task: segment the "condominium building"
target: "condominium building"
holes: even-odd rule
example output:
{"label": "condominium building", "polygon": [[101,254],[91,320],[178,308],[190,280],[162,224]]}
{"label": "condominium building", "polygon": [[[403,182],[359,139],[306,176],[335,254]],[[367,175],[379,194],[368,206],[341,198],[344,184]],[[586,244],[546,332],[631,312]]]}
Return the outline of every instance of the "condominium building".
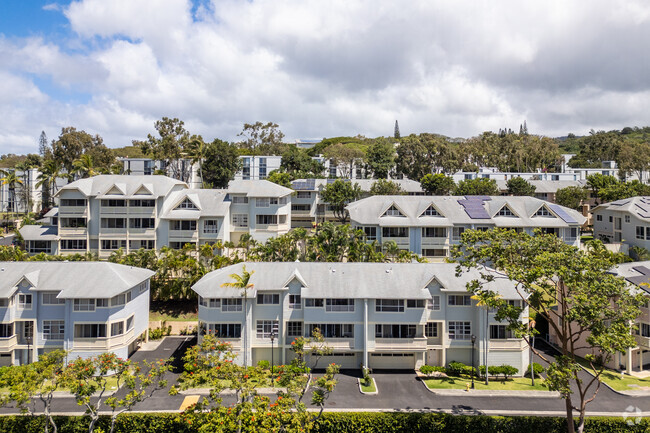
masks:
{"label": "condominium building", "polygon": [[[422,264],[352,263],[269,263],[251,262],[229,266],[209,273],[192,287],[199,296],[199,325],[202,334],[209,332],[230,343],[237,355],[237,362],[253,365],[262,360],[273,360],[282,365],[292,360],[291,344],[297,336],[312,337],[317,327],[334,353],[319,361],[321,367],[333,362],[344,368],[359,368],[361,364],[371,368],[414,369],[424,364],[445,365],[452,361],[481,364],[487,347],[489,365],[511,364],[523,372],[528,364],[528,348],[524,340],[515,337],[487,310],[478,306],[465,289],[467,282],[480,277],[478,270],[455,277],[455,264],[441,263]],[[522,305],[513,283],[502,275],[493,272],[495,279],[488,286],[514,305]],[[232,280],[231,274],[241,274],[244,266],[251,275],[246,296],[240,290],[223,286]],[[522,321],[528,320],[525,307],[521,313]],[[476,337],[474,346],[471,337]]]}
{"label": "condominium building", "polygon": [[400,249],[408,250],[426,257],[441,260],[449,256],[450,248],[460,242],[463,231],[467,229],[485,230],[496,227],[513,229],[531,234],[538,228],[547,233],[553,233],[562,238],[569,245],[580,246],[580,228],[586,220],[579,212],[564,207],[531,197],[499,196],[488,197],[480,196],[373,196],[351,203],[346,207],[349,212],[351,224],[365,232],[368,242],[377,241],[381,246],[390,241],[395,242]]}
{"label": "condominium building", "polygon": [[596,239],[600,239],[606,242],[619,242],[624,243],[630,246],[636,246],[650,250],[650,196],[639,196],[615,201],[597,206],[593,209],[592,213],[594,236]]}
{"label": "condominium building", "polygon": [[136,349],[139,340],[147,337],[149,308],[149,279],[154,273],[148,270],[104,262],[0,262],[0,365],[24,364],[36,360],[40,354],[50,350],[59,349],[68,351],[68,358],[93,356],[106,352],[113,352],[125,359]]}
{"label": "condominium building", "polygon": [[34,168],[26,170],[2,169],[9,172],[14,172],[19,182],[11,183],[0,182],[0,212],[19,213],[36,212],[40,211],[42,204],[42,189],[36,186],[38,182],[39,170]]}
{"label": "condominium building", "polygon": [[288,232],[291,218],[290,197],[292,190],[267,181],[232,181],[227,190],[191,189],[184,182],[163,176],[102,175],[71,182],[56,193],[60,201],[56,226],[24,226],[20,231],[29,253],[46,252],[64,254],[95,252],[104,259],[120,247],[126,252],[141,249],[159,249],[164,246],[179,249],[188,243],[198,245],[209,243],[232,241],[236,243],[244,232],[261,241]]}

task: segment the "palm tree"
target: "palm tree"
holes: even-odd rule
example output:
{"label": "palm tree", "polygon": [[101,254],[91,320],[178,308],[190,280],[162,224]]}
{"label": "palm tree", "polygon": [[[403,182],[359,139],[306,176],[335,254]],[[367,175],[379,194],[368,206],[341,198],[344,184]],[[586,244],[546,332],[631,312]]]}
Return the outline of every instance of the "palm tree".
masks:
{"label": "palm tree", "polygon": [[49,206],[51,200],[56,193],[56,181],[61,175],[62,168],[61,164],[54,160],[46,160],[41,168],[40,173],[37,179],[36,187],[40,188],[44,187],[48,194],[47,194],[45,206]]}
{"label": "palm tree", "polygon": [[475,295],[471,296],[471,298],[477,301],[477,306],[485,308],[486,314],[485,342],[484,351],[485,379],[485,384],[487,387],[489,383],[488,376],[488,364],[489,342],[489,311],[490,307],[487,303],[482,297]]}
{"label": "palm tree", "polygon": [[9,194],[13,199],[13,203],[11,206],[11,212],[16,212],[16,193],[15,191],[16,185],[22,185],[23,183],[22,179],[16,175],[16,170],[7,170],[2,173],[3,177],[0,180],[0,185],[8,185],[9,189]]}
{"label": "palm tree", "polygon": [[227,287],[239,289],[241,290],[241,296],[243,297],[244,309],[244,325],[242,330],[243,334],[243,359],[244,367],[247,367],[247,337],[248,331],[247,327],[248,321],[247,300],[248,294],[248,290],[253,288],[255,286],[249,282],[254,271],[248,272],[244,264],[241,275],[234,273],[229,276],[235,281],[231,282],[223,283],[221,287]]}
{"label": "palm tree", "polygon": [[82,178],[92,177],[98,174],[94,164],[92,156],[88,154],[82,154],[78,159],[73,162],[73,166],[75,170],[80,176]]}
{"label": "palm tree", "polygon": [[200,135],[193,135],[190,139],[188,146],[187,156],[191,159],[192,165],[198,162],[199,176],[201,180],[201,188],[204,187],[202,166],[203,162],[205,156],[206,144],[203,139]]}

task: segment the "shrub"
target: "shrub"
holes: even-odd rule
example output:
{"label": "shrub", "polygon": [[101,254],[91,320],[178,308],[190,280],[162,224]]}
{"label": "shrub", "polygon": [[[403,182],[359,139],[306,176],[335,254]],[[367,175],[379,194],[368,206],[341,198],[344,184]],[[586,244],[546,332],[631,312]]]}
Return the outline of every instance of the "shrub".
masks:
{"label": "shrub", "polygon": [[[535,376],[537,378],[541,377],[541,375],[545,370],[543,366],[537,363],[533,363],[532,365]],[[530,377],[530,365],[525,371],[525,377]]]}
{"label": "shrub", "polygon": [[498,376],[500,373],[501,375],[501,367],[497,366],[489,366],[488,369],[488,374],[491,376]]}
{"label": "shrub", "polygon": [[270,362],[267,360],[260,360],[259,362],[258,360],[257,366],[262,369],[266,370],[270,368]]}
{"label": "shrub", "polygon": [[460,376],[465,373],[465,371],[468,366],[460,362],[452,361],[451,361],[448,366],[446,370],[447,370],[447,374],[451,376]]}
{"label": "shrub", "polygon": [[164,326],[160,328],[150,329],[149,332],[149,338],[152,340],[158,340],[162,338],[171,334],[171,326],[165,327]]}
{"label": "shrub", "polygon": [[508,379],[508,378],[517,374],[519,370],[515,367],[510,365],[502,365],[501,367],[500,365],[501,372],[500,370],[501,373],[504,377],[504,381]]}

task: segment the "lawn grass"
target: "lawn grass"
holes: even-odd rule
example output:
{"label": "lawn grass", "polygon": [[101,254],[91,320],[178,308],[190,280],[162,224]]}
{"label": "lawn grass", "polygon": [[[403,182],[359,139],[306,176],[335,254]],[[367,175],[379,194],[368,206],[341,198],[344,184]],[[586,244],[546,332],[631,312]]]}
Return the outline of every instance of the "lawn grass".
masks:
{"label": "lawn grass", "polygon": [[198,302],[194,300],[175,300],[173,301],[154,301],[151,303],[149,319],[151,321],[198,321]]}
{"label": "lawn grass", "polygon": [[366,382],[362,379],[360,379],[361,390],[364,392],[369,393],[376,392],[377,390],[374,379],[371,379],[369,383]]}
{"label": "lawn grass", "polygon": [[[601,381],[605,383],[615,390],[620,391],[624,391],[641,390],[646,387],[650,390],[650,378],[639,378],[625,374],[623,376],[620,372],[607,368],[606,367],[601,376]],[[593,370],[588,361],[580,357],[576,357],[577,362],[583,366],[591,374],[593,374]]]}
{"label": "lawn grass", "polygon": [[[511,378],[506,381],[493,379],[489,380],[489,385],[486,386],[483,379],[477,380],[475,377],[475,389],[480,390],[506,390],[529,391],[548,391],[548,388],[543,384],[543,380],[539,378],[535,378],[535,387],[531,386],[531,378]],[[462,376],[462,377],[427,378],[423,380],[426,385],[429,389],[460,389],[465,390],[467,382],[471,384],[471,377]]]}

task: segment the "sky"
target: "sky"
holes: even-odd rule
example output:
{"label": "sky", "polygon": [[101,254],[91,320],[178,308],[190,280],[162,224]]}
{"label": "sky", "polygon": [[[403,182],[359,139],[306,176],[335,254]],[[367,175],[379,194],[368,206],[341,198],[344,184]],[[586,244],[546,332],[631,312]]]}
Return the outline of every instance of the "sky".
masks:
{"label": "sky", "polygon": [[190,132],[203,135],[204,139],[236,140],[245,123],[274,121],[290,141],[337,136],[391,136],[397,119],[402,135],[431,131],[453,137],[469,137],[506,127],[516,130],[525,119],[530,133],[553,136],[647,125],[650,111],[650,2],[643,0],[548,0],[544,1],[494,0],[327,0],[82,0],[74,1],[0,0],[0,154],[37,152],[41,130],[52,140],[59,135],[62,127],[72,126],[103,137],[109,147],[123,147],[154,132],[153,123],[164,116],[181,118]]}

